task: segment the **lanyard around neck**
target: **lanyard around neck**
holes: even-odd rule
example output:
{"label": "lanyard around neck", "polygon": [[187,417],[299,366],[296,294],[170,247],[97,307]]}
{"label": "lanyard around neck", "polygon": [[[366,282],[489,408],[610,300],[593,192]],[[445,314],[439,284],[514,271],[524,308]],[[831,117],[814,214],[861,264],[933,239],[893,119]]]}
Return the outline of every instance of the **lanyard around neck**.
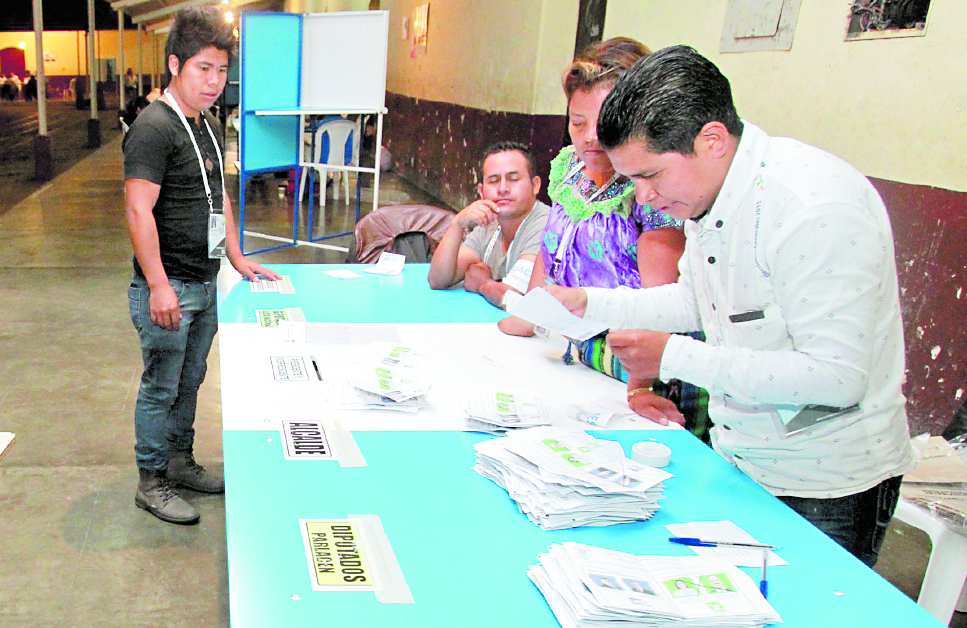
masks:
{"label": "lanyard around neck", "polygon": [[497,242],[501,235],[501,228],[499,223],[486,249],[485,254],[483,260],[484,263],[489,265],[489,259],[492,253]]}
{"label": "lanyard around neck", "polygon": [[[181,110],[175,99],[170,93],[168,89],[165,89],[165,95],[166,99],[178,116],[189,135],[197,156],[200,169],[206,193],[210,212],[214,212],[213,198],[207,172],[205,168],[203,157],[193,132],[184,114]],[[224,174],[224,167],[220,150],[213,132],[204,115],[200,112],[200,117],[204,122],[216,151],[221,179],[223,198],[225,193]]]}

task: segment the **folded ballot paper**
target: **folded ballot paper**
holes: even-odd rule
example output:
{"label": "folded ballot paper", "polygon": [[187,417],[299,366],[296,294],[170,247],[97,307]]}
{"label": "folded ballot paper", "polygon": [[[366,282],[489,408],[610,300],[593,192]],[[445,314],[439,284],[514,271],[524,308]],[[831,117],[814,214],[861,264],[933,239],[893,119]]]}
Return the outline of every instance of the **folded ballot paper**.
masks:
{"label": "folded ballot paper", "polygon": [[543,595],[563,628],[582,628],[616,626],[672,626],[677,627],[760,626],[781,621],[780,617],[762,595],[750,577],[729,563],[697,556],[639,556],[576,543],[567,543],[550,545],[547,553],[538,554],[539,564],[529,567],[528,575]]}
{"label": "folded ballot paper", "polygon": [[427,403],[426,394],[430,387],[419,365],[424,356],[423,352],[413,348],[392,343],[373,343],[366,348],[347,372],[330,378],[331,382],[330,399],[337,407],[353,409],[376,409],[409,412],[416,412]]}
{"label": "folded ballot paper", "polygon": [[580,429],[553,427],[535,427],[508,432],[506,436],[475,444],[477,463],[473,469],[505,489],[524,514],[544,530],[560,529],[589,525],[600,526],[649,519],[659,507],[657,500],[662,497],[662,481],[672,476],[668,472],[636,463],[625,456],[619,444],[612,441],[596,439]]}
{"label": "folded ballot paper", "polygon": [[550,424],[549,408],[535,395],[509,390],[488,390],[474,393],[467,401],[464,420],[466,430],[490,433],[500,433],[515,429],[519,429]]}

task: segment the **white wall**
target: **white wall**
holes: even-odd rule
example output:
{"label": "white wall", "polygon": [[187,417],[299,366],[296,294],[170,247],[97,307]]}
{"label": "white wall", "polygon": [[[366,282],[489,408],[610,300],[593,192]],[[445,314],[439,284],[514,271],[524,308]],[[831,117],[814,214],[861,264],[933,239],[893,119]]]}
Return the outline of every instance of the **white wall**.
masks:
{"label": "white wall", "polygon": [[623,35],[637,38],[653,49],[681,43],[692,45],[718,65],[730,80],[740,115],[775,135],[793,136],[843,157],[867,175],[900,182],[929,185],[967,192],[967,169],[962,151],[967,144],[967,82],[964,78],[964,61],[967,57],[967,3],[962,0],[932,0],[925,37],[844,42],[849,0],[803,0],[791,51],[718,54],[727,0],[609,0],[604,37]]}
{"label": "white wall", "polygon": [[560,86],[560,75],[571,60],[578,14],[578,0],[431,0],[429,5],[427,56],[411,57],[410,43],[402,39],[402,20],[411,15],[413,7],[424,4],[424,0],[382,0],[380,7],[390,11],[390,29],[387,89],[392,92],[418,98],[447,102],[480,109],[539,114],[563,114],[564,102]]}

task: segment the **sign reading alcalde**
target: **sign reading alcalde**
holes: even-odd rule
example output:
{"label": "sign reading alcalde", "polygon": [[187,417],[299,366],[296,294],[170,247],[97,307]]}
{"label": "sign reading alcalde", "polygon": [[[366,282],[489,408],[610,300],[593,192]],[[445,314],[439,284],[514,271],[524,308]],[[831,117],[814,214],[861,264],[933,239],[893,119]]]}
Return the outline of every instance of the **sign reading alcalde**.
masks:
{"label": "sign reading alcalde", "polygon": [[283,420],[281,432],[285,443],[284,457],[288,460],[324,459],[329,460],[335,458],[327,437],[322,422],[317,420]]}

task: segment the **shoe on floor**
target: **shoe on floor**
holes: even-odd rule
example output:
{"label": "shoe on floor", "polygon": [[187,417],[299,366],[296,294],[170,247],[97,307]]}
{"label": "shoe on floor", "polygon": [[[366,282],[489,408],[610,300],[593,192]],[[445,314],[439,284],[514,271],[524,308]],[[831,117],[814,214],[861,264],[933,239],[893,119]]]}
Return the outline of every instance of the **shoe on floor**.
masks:
{"label": "shoe on floor", "polygon": [[176,494],[164,471],[158,471],[139,469],[139,481],[135,501],[136,505],[162,520],[173,523],[184,524],[190,524],[198,522],[200,516],[198,511],[189,503]]}
{"label": "shoe on floor", "polygon": [[207,470],[196,462],[191,451],[174,450],[168,452],[168,460],[167,475],[169,480],[176,485],[200,492],[216,494],[224,493],[224,481],[222,476]]}

